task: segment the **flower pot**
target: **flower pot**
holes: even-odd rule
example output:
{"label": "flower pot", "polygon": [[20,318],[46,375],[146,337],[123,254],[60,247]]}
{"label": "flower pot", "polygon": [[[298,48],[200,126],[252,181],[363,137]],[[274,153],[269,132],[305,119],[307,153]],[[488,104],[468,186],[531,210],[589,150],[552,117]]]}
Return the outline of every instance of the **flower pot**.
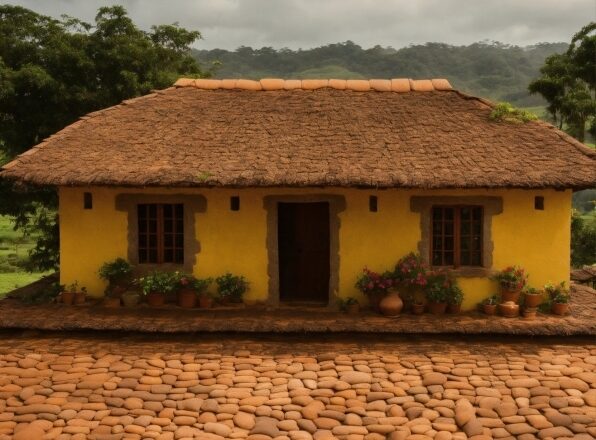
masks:
{"label": "flower pot", "polygon": [[519,298],[521,293],[520,289],[513,290],[506,288],[501,287],[501,295],[502,303],[512,302],[516,304],[519,302]]}
{"label": "flower pot", "polygon": [[77,305],[84,304],[86,300],[86,298],[85,293],[81,292],[75,292],[73,302],[73,304]]}
{"label": "flower pot", "polygon": [[399,295],[397,291],[391,291],[386,295],[382,298],[379,304],[379,309],[382,314],[386,316],[398,316],[403,308],[403,302]]}
{"label": "flower pot", "polygon": [[154,307],[160,307],[165,305],[166,301],[166,296],[164,293],[158,292],[151,292],[146,295],[146,300],[149,306]]}
{"label": "flower pot", "polygon": [[121,297],[123,293],[127,291],[127,287],[124,285],[117,285],[119,284],[112,286],[110,290],[113,297],[121,298],[119,297]]}
{"label": "flower pot", "polygon": [[448,304],[447,309],[447,313],[452,314],[459,314],[461,311],[461,304]]}
{"label": "flower pot", "polygon": [[132,291],[128,291],[124,293],[123,293],[121,297],[123,305],[127,307],[134,307],[138,305],[140,301],[140,296],[141,295],[136,292]]}
{"label": "flower pot", "polygon": [[422,303],[413,303],[411,307],[411,310],[414,315],[421,315],[423,314],[425,309],[425,305]]}
{"label": "flower pot", "polygon": [[529,309],[524,309],[523,311],[523,315],[524,319],[529,319],[527,320],[534,319],[535,319],[537,315],[537,310],[536,308],[533,308]]}
{"label": "flower pot", "polygon": [[378,313],[380,312],[380,303],[386,294],[386,292],[370,292],[368,295],[369,303],[369,307],[374,311]]}
{"label": "flower pot", "polygon": [[103,306],[109,308],[116,308],[120,307],[121,302],[121,298],[119,297],[107,297],[103,299]]}
{"label": "flower pot", "polygon": [[524,297],[524,303],[525,307],[530,308],[535,308],[539,306],[540,306],[543,301],[542,295],[540,294],[526,294]]}
{"label": "flower pot", "polygon": [[553,314],[560,315],[564,315],[568,313],[569,308],[569,304],[567,303],[553,303],[552,306],[551,310]]}
{"label": "flower pot", "polygon": [[74,296],[75,296],[74,292],[66,291],[61,293],[61,297],[62,303],[68,305],[72,305],[74,300]]}
{"label": "flower pot", "polygon": [[429,301],[428,306],[429,312],[434,315],[440,315],[445,314],[447,307],[447,303],[445,302],[439,302]]}
{"label": "flower pot", "polygon": [[512,318],[510,317],[515,317],[519,316],[519,305],[514,303],[513,301],[507,301],[509,302],[505,302],[498,305],[499,312],[502,316]]}
{"label": "flower pot", "polygon": [[497,310],[497,305],[495,304],[483,304],[483,312],[487,315],[495,315]]}
{"label": "flower pot", "polygon": [[183,289],[178,292],[177,300],[180,307],[187,308],[191,308],[195,307],[196,303],[196,294],[194,290],[190,289]]}
{"label": "flower pot", "polygon": [[357,303],[353,304],[350,304],[346,306],[346,310],[347,314],[354,315],[358,314],[360,310],[360,305]]}
{"label": "flower pot", "polygon": [[199,297],[199,307],[202,308],[209,309],[207,308],[212,308],[213,304],[213,298],[209,296],[204,295]]}

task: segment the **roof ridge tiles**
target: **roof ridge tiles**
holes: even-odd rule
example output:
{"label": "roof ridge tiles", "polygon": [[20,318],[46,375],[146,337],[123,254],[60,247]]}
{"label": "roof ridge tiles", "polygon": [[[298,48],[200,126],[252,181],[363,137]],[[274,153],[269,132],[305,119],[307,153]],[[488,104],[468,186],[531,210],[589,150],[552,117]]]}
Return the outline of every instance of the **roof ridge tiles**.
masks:
{"label": "roof ridge tiles", "polygon": [[358,79],[296,79],[264,78],[259,80],[241,79],[215,79],[207,78],[203,79],[181,78],[174,83],[175,88],[188,87],[204,90],[233,89],[241,90],[262,91],[293,90],[297,89],[304,90],[314,90],[322,88],[330,88],[340,90],[348,90],[362,92],[368,91],[391,92],[408,92],[449,91],[453,89],[448,80],[443,78],[427,79],[416,80],[408,78],[380,79],[372,79],[368,80]]}

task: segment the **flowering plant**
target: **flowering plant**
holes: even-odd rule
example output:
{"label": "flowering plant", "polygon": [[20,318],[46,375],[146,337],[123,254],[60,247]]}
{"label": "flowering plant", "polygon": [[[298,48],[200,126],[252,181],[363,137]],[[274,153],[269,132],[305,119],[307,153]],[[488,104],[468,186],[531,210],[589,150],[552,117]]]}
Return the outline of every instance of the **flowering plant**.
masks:
{"label": "flowering plant", "polygon": [[520,291],[525,285],[528,277],[524,269],[518,266],[510,266],[491,277],[491,279],[498,282],[502,288],[512,291]]}
{"label": "flowering plant", "polygon": [[564,281],[557,284],[548,283],[544,286],[544,290],[548,295],[550,299],[554,300],[556,297],[569,296],[569,289],[566,288]]}
{"label": "flowering plant", "polygon": [[244,276],[236,276],[230,273],[227,273],[215,279],[218,287],[218,293],[221,299],[228,299],[234,302],[241,302],[244,294],[248,289],[249,285],[248,281],[246,280]]}
{"label": "flowering plant", "polygon": [[175,291],[179,285],[179,279],[180,277],[178,273],[165,272],[155,271],[137,280],[142,290],[143,294],[158,293],[166,294]]}
{"label": "flowering plant", "polygon": [[385,272],[382,274],[372,271],[364,267],[363,273],[358,279],[355,286],[362,292],[367,295],[374,293],[386,293],[388,289],[392,287],[394,283],[393,281],[391,272]]}
{"label": "flowering plant", "polygon": [[420,255],[412,252],[400,259],[396,265],[393,277],[396,282],[406,285],[420,286],[424,287],[427,283],[426,275],[428,270],[428,266],[422,259]]}

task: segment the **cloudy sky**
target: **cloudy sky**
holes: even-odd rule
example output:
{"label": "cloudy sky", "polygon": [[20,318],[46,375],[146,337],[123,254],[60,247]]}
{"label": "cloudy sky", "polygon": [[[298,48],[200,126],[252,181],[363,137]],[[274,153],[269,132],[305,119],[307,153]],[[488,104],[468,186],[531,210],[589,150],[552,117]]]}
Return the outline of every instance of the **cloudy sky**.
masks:
{"label": "cloudy sky", "polygon": [[200,30],[205,38],[196,44],[196,48],[215,48],[234,49],[242,45],[256,47],[264,46],[298,48],[309,48],[331,43],[351,40],[366,48],[376,45],[399,47],[431,41],[460,45],[483,40],[495,40],[510,44],[527,45],[539,42],[569,41],[572,35],[591,20],[596,20],[596,0],[121,0],[0,0],[0,3],[18,4],[41,13],[58,17],[63,13],[91,22],[99,6],[122,3],[140,27],[147,29],[153,24],[178,23],[186,28]]}

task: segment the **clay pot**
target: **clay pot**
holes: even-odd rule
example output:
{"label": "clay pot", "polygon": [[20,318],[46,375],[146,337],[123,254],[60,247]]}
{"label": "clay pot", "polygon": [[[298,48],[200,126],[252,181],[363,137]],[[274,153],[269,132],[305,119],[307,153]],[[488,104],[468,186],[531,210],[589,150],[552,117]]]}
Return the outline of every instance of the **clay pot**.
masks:
{"label": "clay pot", "polygon": [[123,285],[115,285],[111,287],[111,293],[113,297],[121,297],[123,293],[127,291],[127,287]]}
{"label": "clay pot", "polygon": [[445,314],[447,307],[447,303],[443,302],[439,302],[429,301],[428,305],[428,309],[431,314],[436,315],[440,315]]}
{"label": "clay pot", "polygon": [[413,303],[411,307],[411,310],[414,315],[422,315],[424,312],[425,308],[425,304],[421,303]]}
{"label": "clay pot", "polygon": [[127,291],[122,294],[121,298],[124,305],[124,306],[129,307],[134,307],[138,305],[140,301],[140,296],[141,295],[136,292],[132,291]]}
{"label": "clay pot", "polygon": [[86,297],[84,293],[82,292],[75,292],[73,302],[73,304],[77,305],[84,304],[86,300]]}
{"label": "clay pot", "polygon": [[567,303],[553,303],[552,306],[551,310],[553,314],[560,315],[564,315],[568,313],[569,308],[569,304]]}
{"label": "clay pot", "polygon": [[360,310],[360,305],[357,303],[353,304],[351,304],[346,306],[346,310],[347,314],[354,315],[358,314]]}
{"label": "clay pot", "polygon": [[75,296],[74,292],[66,291],[61,293],[61,297],[62,303],[66,304],[67,305],[72,305],[74,300],[74,296]]}
{"label": "clay pot", "polygon": [[525,307],[530,308],[535,308],[539,306],[543,301],[542,295],[540,294],[525,294],[524,299],[524,303]]}
{"label": "clay pot", "polygon": [[199,297],[199,307],[202,308],[209,309],[207,308],[212,308],[213,304],[213,299],[211,296],[203,295]]}
{"label": "clay pot", "polygon": [[482,305],[483,309],[483,312],[487,315],[495,315],[497,310],[497,305],[495,304],[484,304]]}
{"label": "clay pot", "polygon": [[191,289],[183,289],[178,292],[177,300],[180,307],[187,308],[191,308],[195,307],[197,298],[195,291]]}
{"label": "clay pot", "polygon": [[160,307],[165,305],[166,301],[166,296],[164,293],[158,292],[150,292],[150,293],[146,295],[146,300],[149,306],[154,307]]}
{"label": "clay pot", "polygon": [[374,311],[378,313],[380,312],[380,303],[386,294],[385,292],[370,292],[368,295],[369,303],[369,307]]}
{"label": "clay pot", "polygon": [[399,295],[397,291],[391,291],[380,301],[379,306],[380,311],[383,315],[388,316],[398,316],[403,308],[403,302]]}
{"label": "clay pot", "polygon": [[519,302],[519,298],[521,293],[521,290],[510,290],[502,287],[501,291],[501,295],[502,303],[512,302],[516,304]]}
{"label": "clay pot", "polygon": [[121,302],[121,298],[119,297],[107,297],[103,299],[103,306],[109,308],[116,308],[120,307]]}
{"label": "clay pot", "polygon": [[461,304],[448,304],[447,309],[447,313],[452,314],[459,314],[461,311]]}
{"label": "clay pot", "polygon": [[519,316],[519,305],[514,303],[513,301],[508,301],[498,305],[498,308],[501,315],[505,317],[515,317]]}
{"label": "clay pot", "polygon": [[523,315],[524,319],[535,319],[537,315],[537,310],[536,308],[532,308],[530,309],[524,309],[523,311]]}

